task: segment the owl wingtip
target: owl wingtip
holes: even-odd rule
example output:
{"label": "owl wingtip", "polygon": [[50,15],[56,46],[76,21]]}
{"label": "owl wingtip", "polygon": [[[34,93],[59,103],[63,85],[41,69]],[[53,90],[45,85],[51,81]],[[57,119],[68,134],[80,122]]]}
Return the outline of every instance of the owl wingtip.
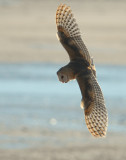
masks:
{"label": "owl wingtip", "polygon": [[80,36],[80,31],[78,26],[74,17],[71,9],[70,6],[65,5],[67,4],[60,4],[57,9],[56,14],[56,22],[57,28],[59,31],[62,27],[62,29],[65,34],[66,32],[68,36],[69,34],[69,37],[73,37]]}
{"label": "owl wingtip", "polygon": [[94,138],[106,138],[106,133],[104,134],[100,134],[102,135],[98,134],[100,135],[94,134],[91,133]]}

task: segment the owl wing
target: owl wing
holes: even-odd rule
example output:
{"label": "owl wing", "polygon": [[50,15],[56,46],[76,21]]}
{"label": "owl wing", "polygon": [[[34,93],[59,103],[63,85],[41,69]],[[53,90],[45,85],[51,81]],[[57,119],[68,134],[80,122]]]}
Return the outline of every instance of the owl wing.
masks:
{"label": "owl wing", "polygon": [[59,39],[61,43],[67,51],[71,61],[72,60],[79,58],[84,58],[90,65],[91,63],[91,59],[88,51],[81,37],[80,31],[76,22],[76,21],[73,16],[71,9],[67,5],[63,4],[61,4],[58,8],[56,14],[56,23],[58,32],[57,33],[58,39]]}
{"label": "owl wing", "polygon": [[106,108],[103,95],[100,87],[94,75],[91,70],[91,73],[87,76],[86,76],[83,74],[77,77],[78,84],[79,84],[83,99],[82,99],[81,103],[81,107],[85,108],[84,109],[85,117],[86,124],[88,129],[93,136],[98,137],[105,137],[107,130],[108,121],[108,117]]}

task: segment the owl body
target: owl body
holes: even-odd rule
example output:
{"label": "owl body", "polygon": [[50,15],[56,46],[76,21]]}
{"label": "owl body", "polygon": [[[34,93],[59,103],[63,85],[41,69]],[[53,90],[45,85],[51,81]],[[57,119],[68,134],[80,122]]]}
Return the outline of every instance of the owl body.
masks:
{"label": "owl body", "polygon": [[58,33],[57,31],[58,38],[61,43],[69,55],[70,61],[67,65],[61,68],[57,73],[60,82],[66,83],[70,81],[71,80],[76,79],[80,88],[81,93],[82,95],[81,106],[84,110],[85,120],[87,127],[91,134],[95,137],[105,137],[107,131],[108,119],[107,112],[105,104],[103,95],[100,87],[97,81],[96,76],[96,71],[95,66],[91,57],[81,37],[81,35],[77,24],[75,19],[74,18],[71,10],[68,6],[64,4],[64,5],[61,4],[58,8],[56,14],[56,22]]}

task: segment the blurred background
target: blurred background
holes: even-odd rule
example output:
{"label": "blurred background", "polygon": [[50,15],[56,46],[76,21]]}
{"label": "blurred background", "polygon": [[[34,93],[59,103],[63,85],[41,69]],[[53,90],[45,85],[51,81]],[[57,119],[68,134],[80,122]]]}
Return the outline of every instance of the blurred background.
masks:
{"label": "blurred background", "polygon": [[[122,160],[126,159],[126,70],[126,0],[36,0],[0,0],[0,160],[15,160],[19,159],[36,160],[42,159],[47,160],[66,160],[71,159],[76,160],[98,160],[102,159],[115,160]],[[96,66],[98,81],[103,91],[108,112],[109,118],[109,123],[107,137],[102,139],[96,139],[91,136],[86,126],[84,119],[83,111],[80,107],[81,95],[78,85],[76,81],[72,81],[67,84],[61,84],[58,80],[56,73],[59,68],[68,63],[69,60],[66,52],[58,41],[56,37],[55,12],[60,3],[65,3],[71,7],[76,19],[82,33],[82,37],[91,55],[94,59]]]}

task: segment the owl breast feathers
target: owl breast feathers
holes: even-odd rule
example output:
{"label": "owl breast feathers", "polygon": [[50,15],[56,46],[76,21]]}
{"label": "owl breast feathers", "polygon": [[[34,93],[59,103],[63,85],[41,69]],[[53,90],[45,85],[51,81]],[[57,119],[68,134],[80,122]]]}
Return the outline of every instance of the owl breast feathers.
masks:
{"label": "owl breast feathers", "polygon": [[107,111],[106,108],[103,95],[100,87],[97,81],[96,76],[96,71],[95,66],[93,63],[93,59],[91,58],[89,53],[81,37],[80,31],[75,19],[70,8],[66,5],[65,4],[61,4],[58,8],[56,12],[56,24],[58,32],[57,33],[58,38],[61,43],[69,55],[70,61],[67,65],[61,68],[57,73],[58,77],[61,82],[66,83],[71,80],[76,79],[79,85],[81,92],[82,95],[81,106],[84,110],[85,117],[85,121],[88,129],[93,136],[96,137],[104,137],[106,136],[108,121]]}

